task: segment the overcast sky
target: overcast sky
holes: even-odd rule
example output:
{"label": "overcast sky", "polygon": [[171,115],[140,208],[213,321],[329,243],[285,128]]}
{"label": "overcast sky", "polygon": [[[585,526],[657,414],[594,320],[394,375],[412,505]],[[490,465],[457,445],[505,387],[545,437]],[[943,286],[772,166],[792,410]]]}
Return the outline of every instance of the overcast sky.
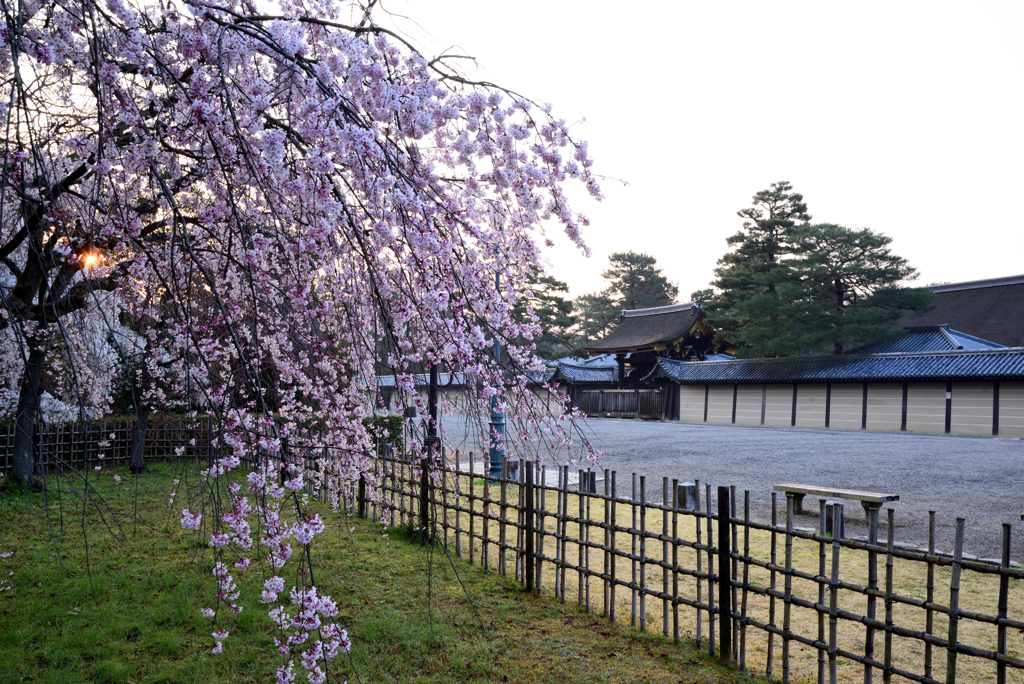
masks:
{"label": "overcast sky", "polygon": [[576,0],[383,0],[383,9],[409,18],[395,20],[430,55],[452,46],[477,58],[480,67],[470,72],[554,105],[556,115],[576,123],[572,131],[589,142],[597,173],[627,182],[603,181],[606,200],[597,204],[578,192],[576,206],[592,220],[585,236],[594,256],[584,259],[563,240],[550,256],[552,274],[569,283],[573,295],[601,288],[609,253],[631,249],[653,254],[679,288],[681,300],[709,283],[727,238],[741,227],[736,212],[773,181],[789,180],[804,196],[814,220],[879,231],[893,237],[893,249],[920,270],[919,284],[1024,274],[1024,54],[1024,2],[675,2],[617,3]]}

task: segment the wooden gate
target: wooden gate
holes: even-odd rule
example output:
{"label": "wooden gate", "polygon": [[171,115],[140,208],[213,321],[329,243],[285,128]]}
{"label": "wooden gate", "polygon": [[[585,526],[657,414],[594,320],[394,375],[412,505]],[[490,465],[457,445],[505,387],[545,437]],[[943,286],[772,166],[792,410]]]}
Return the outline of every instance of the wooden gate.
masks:
{"label": "wooden gate", "polygon": [[664,389],[636,389],[632,390],[584,390],[577,393],[575,400],[581,411],[589,415],[600,417],[635,418],[650,420],[663,420],[665,416],[665,409],[667,393]]}

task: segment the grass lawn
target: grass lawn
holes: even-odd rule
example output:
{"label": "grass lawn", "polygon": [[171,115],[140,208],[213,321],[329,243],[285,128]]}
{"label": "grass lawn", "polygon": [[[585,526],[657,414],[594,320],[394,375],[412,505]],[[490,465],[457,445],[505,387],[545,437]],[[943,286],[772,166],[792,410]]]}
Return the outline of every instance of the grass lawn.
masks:
{"label": "grass lawn", "polygon": [[[50,479],[48,498],[0,486],[0,552],[14,552],[0,561],[0,580],[8,587],[0,593],[0,682],[273,682],[273,671],[282,663],[271,642],[275,631],[258,597],[264,576],[256,569],[235,573],[245,608],[240,615],[219,616],[217,624],[201,615],[200,608],[214,605],[213,561],[206,535],[180,529],[180,511],[202,495],[197,477],[187,464],[155,463],[152,473],[135,478],[122,468],[89,474],[94,491],[86,501],[81,478]],[[385,536],[379,524],[333,513],[314,503],[330,525],[313,545],[314,568],[319,589],[338,600],[340,625],[348,628],[353,644],[351,655],[335,659],[331,681],[370,682],[751,682],[747,675],[721,667],[687,644],[679,648],[665,639],[617,625],[546,596],[534,597],[494,574],[409,541],[400,528]],[[212,632],[221,626],[232,631],[222,654],[212,655]]]}

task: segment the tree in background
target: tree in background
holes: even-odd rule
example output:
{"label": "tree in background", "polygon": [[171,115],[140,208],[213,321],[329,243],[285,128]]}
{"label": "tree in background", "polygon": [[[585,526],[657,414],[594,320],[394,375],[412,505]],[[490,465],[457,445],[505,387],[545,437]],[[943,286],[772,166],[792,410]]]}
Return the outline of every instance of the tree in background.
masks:
{"label": "tree in background", "polygon": [[600,292],[581,295],[573,300],[574,332],[574,349],[577,354],[587,343],[602,338],[614,327],[621,310],[648,308],[674,304],[678,295],[678,287],[666,278],[654,257],[643,253],[630,251],[613,253],[609,256],[610,267],[602,273],[602,277],[608,282],[608,286]]}
{"label": "tree in background", "polygon": [[726,338],[740,346],[740,353],[746,356],[771,357],[789,354],[793,344],[790,326],[783,320],[782,307],[789,297],[790,272],[784,258],[793,252],[792,234],[795,227],[811,220],[802,195],[793,191],[791,183],[780,181],[753,195],[752,206],[738,212],[738,216],[745,219],[741,230],[726,240],[731,250],[719,260],[713,284],[717,291],[715,296],[705,301],[705,308],[714,327]]}
{"label": "tree in background", "polygon": [[609,256],[610,268],[602,272],[602,277],[610,283],[606,291],[621,309],[638,309],[670,305],[675,303],[678,293],[678,287],[667,280],[654,257],[643,253],[630,251],[613,253]]}
{"label": "tree in background", "polygon": [[568,293],[568,284],[542,272],[538,265],[527,281],[528,289],[512,311],[516,319],[524,323],[534,323],[540,327],[541,331],[539,335],[535,335],[532,340],[536,347],[535,353],[542,358],[551,360],[561,358],[572,351],[572,337],[569,330],[573,323],[572,312],[574,304],[559,293]]}
{"label": "tree in background", "polygon": [[573,316],[575,320],[573,328],[573,349],[575,354],[581,354],[583,346],[588,342],[600,339],[608,333],[618,320],[619,310],[614,299],[606,288],[605,291],[580,295],[573,300]]}
{"label": "tree in background", "polygon": [[842,354],[844,349],[881,338],[892,329],[907,310],[924,311],[932,308],[933,293],[926,288],[899,287],[900,282],[916,279],[917,272],[906,260],[890,252],[891,238],[868,229],[854,230],[833,224],[797,226],[790,235],[794,256],[789,261],[792,298],[784,308],[785,318],[792,322],[798,348],[810,351],[818,351],[830,348],[833,354]]}

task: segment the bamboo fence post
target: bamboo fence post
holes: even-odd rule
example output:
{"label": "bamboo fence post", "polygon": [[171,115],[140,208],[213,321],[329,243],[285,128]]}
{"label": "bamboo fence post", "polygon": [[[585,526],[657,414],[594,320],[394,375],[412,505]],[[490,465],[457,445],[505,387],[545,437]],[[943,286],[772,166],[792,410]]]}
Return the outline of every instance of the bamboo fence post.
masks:
{"label": "bamboo fence post", "polygon": [[[868,543],[873,547],[877,545],[878,541],[879,508],[872,506],[868,511],[868,524],[869,528]],[[877,590],[877,552],[869,549],[868,556],[868,587],[869,592]],[[866,626],[865,653],[865,658],[874,658],[875,630],[873,626]],[[867,605],[866,616],[873,621],[876,617],[876,597],[870,592],[867,597]],[[864,684],[871,684],[873,675],[870,663],[864,663]]]}
{"label": "bamboo fence post", "polygon": [[632,475],[631,506],[632,521],[630,534],[631,542],[631,554],[633,557],[631,561],[632,579],[630,591],[631,595],[631,626],[635,627],[637,622],[638,594],[637,590],[638,574],[638,564],[637,560],[638,544],[637,534],[638,524],[637,495],[637,475],[634,471]]}
{"label": "bamboo fence post", "polygon": [[742,593],[740,615],[741,613],[740,625],[739,666],[741,670],[746,670],[746,661],[745,654],[747,630],[747,613],[750,558],[750,490],[744,490],[744,539]]}
{"label": "bamboo fence post", "polygon": [[[935,566],[934,562],[935,550],[935,511],[929,511],[927,565],[926,590],[926,635],[932,635],[934,627],[934,611],[933,607],[934,597],[934,578]],[[924,650],[924,675],[927,679],[932,677],[933,648],[931,642],[925,641]]]}
{"label": "bamboo fence post", "polygon": [[474,502],[476,498],[474,476],[474,467],[473,452],[471,451],[468,458],[469,471],[468,500],[468,559],[470,564],[474,563],[475,547]]}
{"label": "bamboo fence post", "polygon": [[[1000,575],[998,605],[998,619],[1003,620],[1007,617],[1008,601],[1008,592],[1009,578],[1006,572],[1010,565],[1010,554],[1012,527],[1009,523],[1003,523],[1000,565]],[[1007,634],[1005,624],[999,624],[997,630],[997,655],[1005,655],[1007,651]],[[1006,664],[1002,662],[997,662],[997,684],[1006,684]]]}
{"label": "bamboo fence post", "polygon": [[443,548],[448,549],[448,529],[449,531],[448,516],[449,501],[448,492],[448,481],[449,471],[447,458],[447,454],[442,450],[441,487],[442,505],[442,520]]}
{"label": "bamboo fence post", "polygon": [[462,557],[461,534],[460,516],[461,496],[460,497],[461,490],[460,479],[461,475],[460,458],[460,451],[456,449],[455,458],[455,475],[454,479],[455,483],[455,531],[456,553],[457,557]]}
{"label": "bamboo fence post", "polygon": [[562,496],[561,545],[561,564],[559,584],[561,591],[561,603],[565,603],[566,590],[567,552],[568,494],[569,466],[561,466],[562,474]]}
{"label": "bamboo fence post", "polygon": [[611,483],[610,520],[612,526],[610,530],[610,553],[611,569],[609,587],[609,600],[610,604],[609,621],[614,624],[615,620],[615,599],[616,577],[616,550],[615,531],[614,527],[616,519],[616,470],[611,471]]}
{"label": "bamboo fence post", "polygon": [[[585,582],[585,594],[586,592],[585,605],[586,611],[590,613],[591,607],[591,602],[590,591],[591,585],[590,562],[590,534],[592,518],[592,496],[597,492],[591,491],[590,484],[591,480],[588,479],[588,490],[586,501],[585,521],[583,524],[584,533],[586,538],[585,557],[585,570],[584,574]],[[588,469],[588,478],[590,477],[590,469]]]}
{"label": "bamboo fence post", "polygon": [[[669,545],[668,541],[663,540],[662,545],[662,559],[663,563],[662,572],[662,594],[668,594],[668,568],[663,565],[669,562]],[[669,601],[664,598],[662,602],[663,616],[663,636],[668,637],[669,633]],[[663,476],[662,501],[663,507],[668,506],[670,502],[668,492],[669,478]],[[661,530],[663,535],[667,535],[668,529],[668,512],[663,508],[662,514],[662,525]],[[675,606],[674,600],[671,606]]]}
{"label": "bamboo fence post", "polygon": [[[701,523],[701,518],[699,514],[701,510],[701,492],[700,481],[695,479],[695,506],[694,513],[696,545],[695,550],[697,575],[696,580],[696,642],[699,650],[702,644],[702,611],[701,613],[703,583],[702,576],[703,557],[700,548],[702,540]],[[673,497],[676,502],[675,508],[678,508],[678,494],[677,490]],[[673,480],[676,490],[678,489],[677,480]],[[711,591],[710,577],[707,588]]]}
{"label": "bamboo fence post", "polygon": [[783,684],[787,684],[790,680],[790,654],[792,579],[794,508],[794,497],[788,491],[786,495],[787,500],[784,585],[782,651],[783,671]]}
{"label": "bamboo fence post", "polygon": [[526,490],[524,498],[525,503],[524,518],[525,527],[524,536],[525,545],[524,566],[524,575],[527,592],[532,592],[534,588],[534,547],[535,535],[534,524],[535,520],[534,509],[535,498],[534,493],[534,472],[533,463],[529,462],[525,470],[525,480]]}
{"label": "bamboo fence post", "polygon": [[526,485],[527,477],[524,459],[519,458],[518,463],[517,479],[519,487],[518,491],[517,530],[516,555],[516,580],[524,585],[526,584],[525,569],[526,565],[525,552],[526,511],[527,503],[526,495],[527,491]]}
{"label": "bamboo fence post", "polygon": [[[827,580],[826,572],[827,546],[825,539],[827,527],[826,514],[826,502],[825,498],[819,498],[819,533],[822,538],[819,543],[818,590],[818,606],[824,606]],[[826,639],[826,613],[822,610],[817,611],[818,640],[819,644],[817,656],[817,680],[818,684],[824,684],[826,671],[829,660]],[[836,533],[839,528],[833,526],[833,538],[837,537]]]}
{"label": "bamboo fence post", "polygon": [[[843,520],[843,503],[833,503],[832,510],[833,529],[832,542],[832,558],[829,609],[829,646],[828,651],[830,684],[837,684],[838,601],[841,542],[840,528]],[[787,527],[791,529],[792,523],[793,497],[787,493]],[[784,641],[784,673],[788,673],[788,655],[786,645],[788,641]],[[790,552],[787,548],[787,570],[789,567]],[[787,540],[787,547],[791,546],[791,541]],[[787,573],[787,585],[790,577]],[[785,633],[788,637],[788,626]],[[788,614],[786,619],[788,624]]]}
{"label": "bamboo fence post", "polygon": [[707,556],[708,566],[707,570],[708,582],[708,631],[709,653],[711,657],[715,657],[715,622],[714,615],[715,609],[714,586],[713,536],[712,527],[711,496],[711,485],[706,483],[705,488],[706,522],[707,536]]}
{"label": "bamboo fence post", "polygon": [[484,569],[490,569],[489,538],[489,519],[491,511],[490,490],[490,478],[488,468],[489,464],[487,460],[488,452],[483,452],[484,461],[483,492],[484,497],[483,502],[482,527],[481,562]]}
{"label": "bamboo fence post", "polygon": [[[731,643],[734,631],[732,623],[731,608],[731,596],[732,590],[730,554],[730,542],[729,538],[731,530],[730,517],[730,488],[719,485],[718,490],[717,544],[719,575],[718,593],[719,599],[719,660],[727,664],[732,662],[733,649]],[[709,546],[711,541],[709,536]]]}
{"label": "bamboo fence post", "polygon": [[894,509],[890,508],[887,512],[887,547],[886,570],[885,613],[884,664],[883,681],[887,682],[891,681],[892,673],[893,601],[894,594],[893,585],[894,563]]}
{"label": "bamboo fence post", "polygon": [[500,469],[500,510],[499,533],[499,545],[500,553],[499,557],[498,570],[501,576],[507,576],[507,539],[506,535],[507,521],[507,495],[508,473],[508,459],[502,458]]}
{"label": "bamboo fence post", "polygon": [[[729,519],[731,547],[732,554],[731,558],[730,587],[731,600],[730,605],[730,611],[735,612],[738,604],[737,600],[738,558],[738,546],[737,525],[734,521],[737,516],[736,485],[731,485],[729,489],[730,493]],[[732,663],[738,662],[739,634],[739,621],[730,618],[732,630]]]}
{"label": "bamboo fence post", "polygon": [[[678,479],[672,479],[672,543],[672,568],[673,586],[672,590],[673,636],[674,643],[678,645],[680,641],[680,633],[678,611],[679,588],[678,583],[679,578],[678,571],[678,510],[679,506],[678,497]],[[697,614],[700,614],[698,606]]]}
{"label": "bamboo fence post", "polygon": [[399,469],[398,478],[400,486],[398,493],[399,517],[400,523],[403,527],[406,523],[405,514],[405,489],[406,485],[405,474],[405,463],[403,458],[399,463]]}
{"label": "bamboo fence post", "polygon": [[610,576],[610,532],[609,525],[610,507],[609,500],[610,484],[609,469],[604,469],[604,485],[603,514],[604,530],[603,549],[604,554],[603,573],[603,614],[609,615],[609,586],[608,579]]}
{"label": "bamboo fence post", "polygon": [[957,517],[956,522],[954,548],[954,556],[951,574],[950,585],[949,620],[947,651],[946,684],[956,684],[957,652],[959,612],[959,595],[965,524],[965,518]]}
{"label": "bamboo fence post", "polygon": [[646,507],[645,484],[645,476],[640,476],[640,498],[641,502],[640,515],[640,628],[646,631]]}
{"label": "bamboo fence post", "polygon": [[546,523],[546,467],[535,464],[535,476],[540,470],[540,486],[535,488],[535,496],[537,500],[535,504],[535,510],[536,522],[535,526],[537,538],[536,547],[536,578],[535,585],[537,594],[541,593],[542,581],[542,573],[544,546],[546,533],[545,529]]}
{"label": "bamboo fence post", "polygon": [[554,592],[556,597],[561,598],[560,581],[560,572],[562,565],[562,558],[561,554],[562,550],[561,530],[562,514],[562,466],[558,465],[556,496],[555,531],[554,534],[555,552],[554,559]]}
{"label": "bamboo fence post", "polygon": [[[589,525],[585,525],[585,491],[589,492],[589,470],[578,470],[578,478],[586,477],[586,486],[578,485],[578,505],[579,511],[578,520],[578,558],[577,562],[578,572],[578,603],[581,608],[585,607],[589,613],[589,564],[585,564],[585,556],[589,559],[589,547],[586,545],[590,538],[584,539],[585,531],[589,532]],[[585,580],[587,585],[586,592],[584,588]],[[586,567],[587,574],[583,571]]]}

